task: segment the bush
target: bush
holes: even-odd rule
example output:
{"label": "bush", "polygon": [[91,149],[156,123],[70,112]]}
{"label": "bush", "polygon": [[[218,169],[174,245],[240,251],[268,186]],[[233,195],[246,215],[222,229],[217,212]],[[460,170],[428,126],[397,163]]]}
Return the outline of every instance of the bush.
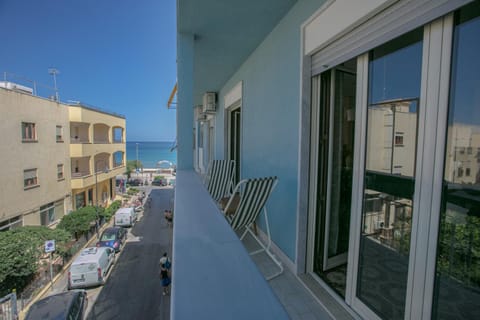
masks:
{"label": "bush", "polygon": [[70,214],[63,216],[57,228],[63,229],[69,232],[73,236],[77,238],[79,234],[85,233],[89,231],[91,227],[95,222],[97,217],[96,208],[93,206],[89,206],[78,209],[80,210],[71,212]]}
{"label": "bush", "polygon": [[105,221],[109,221],[111,218],[115,213],[121,206],[121,201],[119,200],[117,200],[113,202],[112,203],[107,209],[102,208],[102,212],[101,214],[99,213],[105,220]]}
{"label": "bush", "polygon": [[38,261],[40,257],[44,252],[44,244],[46,240],[55,240],[56,246],[56,252],[62,256],[66,254],[67,248],[67,244],[71,238],[69,233],[60,229],[52,229],[42,226],[27,226],[11,230],[0,232],[0,296],[10,293],[13,288],[20,292],[24,287],[30,283],[38,269]]}
{"label": "bush", "polygon": [[134,195],[138,193],[139,191],[139,189],[131,187],[127,190],[127,194],[130,195]]}

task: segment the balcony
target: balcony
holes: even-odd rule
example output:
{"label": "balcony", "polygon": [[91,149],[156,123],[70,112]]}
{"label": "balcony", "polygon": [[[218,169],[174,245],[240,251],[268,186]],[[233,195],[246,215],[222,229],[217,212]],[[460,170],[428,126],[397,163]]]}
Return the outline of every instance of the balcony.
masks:
{"label": "balcony", "polygon": [[195,172],[179,170],[177,174],[175,201],[173,252],[174,259],[172,276],[173,285],[171,300],[171,319],[178,319],[331,319],[331,317],[294,274],[287,270],[280,276],[267,282],[262,273],[267,266],[260,255],[256,255],[254,261],[243,245],[249,246],[248,240],[242,243],[225,219],[205,188],[200,178]]}
{"label": "balcony", "polygon": [[[95,174],[85,171],[81,172],[72,172],[71,175],[72,175],[71,180],[71,185],[72,189],[79,189],[94,185],[95,183]],[[110,170],[106,172],[102,171],[98,171],[97,176],[97,180],[100,181],[113,178],[117,175],[122,175],[125,171],[125,166],[121,165]]]}

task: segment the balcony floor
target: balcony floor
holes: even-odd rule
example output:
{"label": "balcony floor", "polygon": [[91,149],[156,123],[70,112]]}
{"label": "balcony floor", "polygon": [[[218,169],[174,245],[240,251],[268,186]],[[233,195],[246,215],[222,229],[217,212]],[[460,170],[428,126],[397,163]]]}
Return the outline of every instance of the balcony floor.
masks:
{"label": "balcony floor", "polygon": [[[218,318],[242,319],[246,318],[279,319],[353,319],[341,303],[334,298],[309,275],[295,275],[286,266],[283,274],[267,282],[263,276],[275,273],[278,268],[264,252],[249,257],[245,249],[250,252],[257,249],[258,244],[248,234],[242,242],[230,227],[215,203],[209,195],[200,178],[195,172],[181,170],[177,172],[173,241],[173,252],[174,264],[171,281],[175,284],[172,289],[171,312],[172,319],[210,319],[214,314]],[[207,276],[208,286],[203,285]],[[184,308],[187,300],[189,308]],[[214,277],[210,271],[215,270]],[[224,297],[227,292],[229,299]],[[195,272],[191,272],[194,265]]]}
{"label": "balcony floor", "polygon": [[[334,317],[327,312],[325,308],[312,294],[294,274],[286,267],[284,271],[280,276],[268,281],[272,289],[286,310],[289,316],[292,320],[323,319],[338,319],[338,317]],[[255,255],[251,256],[253,260],[261,272],[266,276],[271,275],[276,272],[278,268],[265,253],[260,253]],[[251,236],[247,235],[243,242],[248,251],[254,251],[260,247]]]}

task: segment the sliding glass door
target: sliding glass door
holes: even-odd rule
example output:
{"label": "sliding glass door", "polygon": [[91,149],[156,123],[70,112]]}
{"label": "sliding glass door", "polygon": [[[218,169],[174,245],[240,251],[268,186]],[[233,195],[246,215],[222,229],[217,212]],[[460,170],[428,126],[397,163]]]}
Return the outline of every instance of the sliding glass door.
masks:
{"label": "sliding glass door", "polygon": [[307,250],[307,268],[322,286],[335,291],[350,308],[365,319],[480,319],[480,58],[480,1],[476,0],[455,11],[440,16],[417,28],[404,28],[409,31],[398,37],[373,46],[354,59],[328,69],[328,63],[323,64],[312,80],[312,120],[309,188],[309,240]]}
{"label": "sliding glass door", "polygon": [[480,93],[480,61],[478,57],[480,50],[480,3],[476,2],[457,12],[455,18],[450,96],[444,169],[444,185],[442,194],[440,227],[437,248],[435,291],[433,310],[433,319],[480,319]]}
{"label": "sliding glass door", "polygon": [[319,109],[319,129],[318,146],[319,154],[317,166],[318,178],[318,188],[315,239],[314,272],[342,296],[345,296],[347,262],[349,239],[350,217],[354,138],[355,101],[356,79],[356,60],[351,60],[320,75],[316,82],[321,93]]}
{"label": "sliding glass door", "polygon": [[413,212],[413,202],[415,179],[415,169],[417,133],[422,63],[422,30],[417,30],[372,50],[369,55],[369,68],[366,152],[363,201],[357,287],[357,295],[363,303],[384,319],[403,319],[404,315],[410,247],[410,242]]}

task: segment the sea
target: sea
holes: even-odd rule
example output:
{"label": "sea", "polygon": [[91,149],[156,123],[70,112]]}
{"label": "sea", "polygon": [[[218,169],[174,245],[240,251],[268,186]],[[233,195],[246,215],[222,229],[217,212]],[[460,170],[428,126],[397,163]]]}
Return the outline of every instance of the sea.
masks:
{"label": "sea", "polygon": [[138,160],[142,163],[144,168],[156,168],[159,161],[168,161],[175,165],[176,165],[177,161],[177,157],[176,148],[172,148],[176,145],[174,142],[161,141],[155,142],[147,141],[149,142],[141,141],[126,141],[126,154],[127,160],[137,160],[137,145],[138,147]]}

